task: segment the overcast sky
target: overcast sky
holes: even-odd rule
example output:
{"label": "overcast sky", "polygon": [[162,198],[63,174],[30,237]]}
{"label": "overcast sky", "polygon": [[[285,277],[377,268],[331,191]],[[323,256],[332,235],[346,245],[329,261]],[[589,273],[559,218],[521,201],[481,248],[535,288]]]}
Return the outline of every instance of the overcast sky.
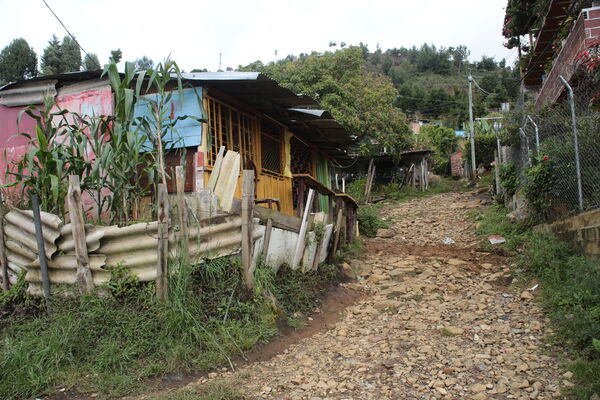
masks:
{"label": "overcast sky", "polygon": [[[219,53],[222,53],[222,69],[244,65],[257,60],[270,61],[287,55],[327,50],[330,41],[352,44],[365,43],[374,51],[378,43],[382,49],[405,46],[420,45],[425,42],[447,47],[465,44],[471,51],[471,59],[479,59],[483,54],[512,62],[516,54],[502,47],[503,38],[501,32],[506,0],[310,0],[296,1],[274,0],[164,0],[160,1],[150,0],[46,0],[86,51],[98,55],[102,64],[107,61],[111,49],[121,48],[125,61],[146,55],[156,61],[170,55],[186,71],[196,68],[219,69]],[[24,37],[40,56],[53,33],[61,38],[67,34],[41,0],[0,0],[0,47],[5,47],[13,38]]]}

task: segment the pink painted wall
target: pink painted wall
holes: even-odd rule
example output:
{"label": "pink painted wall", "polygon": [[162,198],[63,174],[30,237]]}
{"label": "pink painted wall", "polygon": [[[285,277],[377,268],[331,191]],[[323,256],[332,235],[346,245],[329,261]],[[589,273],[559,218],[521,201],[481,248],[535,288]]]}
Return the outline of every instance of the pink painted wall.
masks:
{"label": "pink painted wall", "polygon": [[[26,144],[27,140],[21,137],[13,137],[19,133],[19,131],[17,124],[18,113],[27,107],[7,107],[0,104],[0,148],[4,148]],[[19,127],[21,132],[33,133],[35,130],[35,120],[24,113],[21,119]]]}
{"label": "pink painted wall", "polygon": [[112,92],[109,86],[106,87],[87,90],[79,93],[64,95],[58,95],[56,98],[56,104],[60,109],[81,114],[90,116],[95,115],[113,115],[113,109]]}
{"label": "pink painted wall", "polygon": [[[35,120],[25,115],[22,119],[18,130],[16,120],[19,113],[24,107],[7,107],[0,105],[0,184],[5,184],[7,176],[6,174],[7,170],[12,163],[20,159],[28,150],[28,139],[21,137],[12,137],[20,131],[32,134],[35,132]],[[60,96],[56,96],[57,109],[64,109],[86,115],[112,115],[113,111],[112,92],[109,86],[102,88],[97,88],[88,90],[78,93]],[[10,190],[6,191],[7,198],[14,194]],[[86,206],[90,206],[90,199],[85,199]]]}
{"label": "pink painted wall", "polygon": [[27,150],[27,139],[21,136],[17,136],[19,132],[25,132],[31,134],[35,134],[35,120],[24,113],[22,117],[19,126],[17,126],[17,120],[19,113],[26,107],[7,107],[0,104],[0,184],[6,184],[6,173],[9,165],[14,161],[20,159]]}

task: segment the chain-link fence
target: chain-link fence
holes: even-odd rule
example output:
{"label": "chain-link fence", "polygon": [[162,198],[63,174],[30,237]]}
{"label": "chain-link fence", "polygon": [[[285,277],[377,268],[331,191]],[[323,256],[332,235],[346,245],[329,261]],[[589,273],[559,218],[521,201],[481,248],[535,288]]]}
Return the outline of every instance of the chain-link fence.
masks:
{"label": "chain-link fence", "polygon": [[[583,211],[600,207],[600,115],[595,102],[600,91],[600,84],[590,76],[583,75],[571,80],[571,84],[565,87],[565,96],[551,106],[547,106],[537,112],[520,116],[520,124],[518,145],[513,145],[510,158],[517,174],[519,186],[527,192],[528,200],[545,199],[536,204],[543,219],[553,220]],[[542,162],[549,166],[545,176],[539,176],[542,172],[534,167]],[[545,185],[535,186],[537,180],[544,180]],[[535,192],[536,186],[539,190]]]}

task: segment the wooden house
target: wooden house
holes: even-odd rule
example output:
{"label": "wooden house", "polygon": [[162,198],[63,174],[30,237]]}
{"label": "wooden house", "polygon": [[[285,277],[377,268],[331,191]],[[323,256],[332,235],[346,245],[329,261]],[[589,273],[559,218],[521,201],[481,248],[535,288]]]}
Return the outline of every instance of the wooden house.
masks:
{"label": "wooden house", "polygon": [[[219,149],[233,150],[241,154],[241,168],[253,168],[256,172],[256,198],[276,199],[281,212],[290,215],[298,214],[297,205],[298,175],[304,183],[315,186],[319,184],[324,188],[331,188],[330,167],[336,163],[336,158],[345,154],[343,148],[353,140],[343,127],[336,122],[328,111],[320,110],[318,103],[306,96],[298,95],[281,86],[277,82],[258,72],[207,72],[203,73],[183,73],[182,80],[185,88],[182,102],[173,92],[171,117],[185,114],[204,118],[206,122],[202,123],[191,119],[177,122],[177,138],[171,138],[166,163],[173,168],[181,163],[181,156],[185,154],[186,181],[185,190],[191,192],[204,188],[210,177]],[[110,85],[107,79],[101,77],[101,71],[86,71],[40,77],[10,84],[0,88],[0,142],[4,167],[26,151],[19,139],[9,139],[18,133],[15,121],[17,113],[28,105],[41,104],[45,94],[54,95],[59,107],[85,114],[110,115],[114,108]],[[330,205],[326,196],[319,200],[320,208],[325,212]],[[143,115],[145,107],[143,98],[136,106],[136,115]],[[237,184],[236,197],[240,198],[241,184]],[[174,184],[169,182],[169,190],[174,191]],[[24,126],[31,130],[32,123]]]}

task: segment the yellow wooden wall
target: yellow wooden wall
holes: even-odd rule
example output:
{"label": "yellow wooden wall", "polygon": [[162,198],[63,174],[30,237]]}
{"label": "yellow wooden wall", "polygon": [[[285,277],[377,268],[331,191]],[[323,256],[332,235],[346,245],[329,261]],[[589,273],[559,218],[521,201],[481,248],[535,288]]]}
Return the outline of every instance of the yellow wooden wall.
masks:
{"label": "yellow wooden wall", "polygon": [[[277,177],[266,174],[259,174],[260,178],[256,190],[256,198],[276,198],[280,200],[281,212],[290,215],[294,215],[294,207],[292,201],[292,180],[288,177]],[[234,197],[241,200],[242,174],[240,173],[238,177],[238,181]],[[208,182],[211,172],[205,170],[204,181]]]}

